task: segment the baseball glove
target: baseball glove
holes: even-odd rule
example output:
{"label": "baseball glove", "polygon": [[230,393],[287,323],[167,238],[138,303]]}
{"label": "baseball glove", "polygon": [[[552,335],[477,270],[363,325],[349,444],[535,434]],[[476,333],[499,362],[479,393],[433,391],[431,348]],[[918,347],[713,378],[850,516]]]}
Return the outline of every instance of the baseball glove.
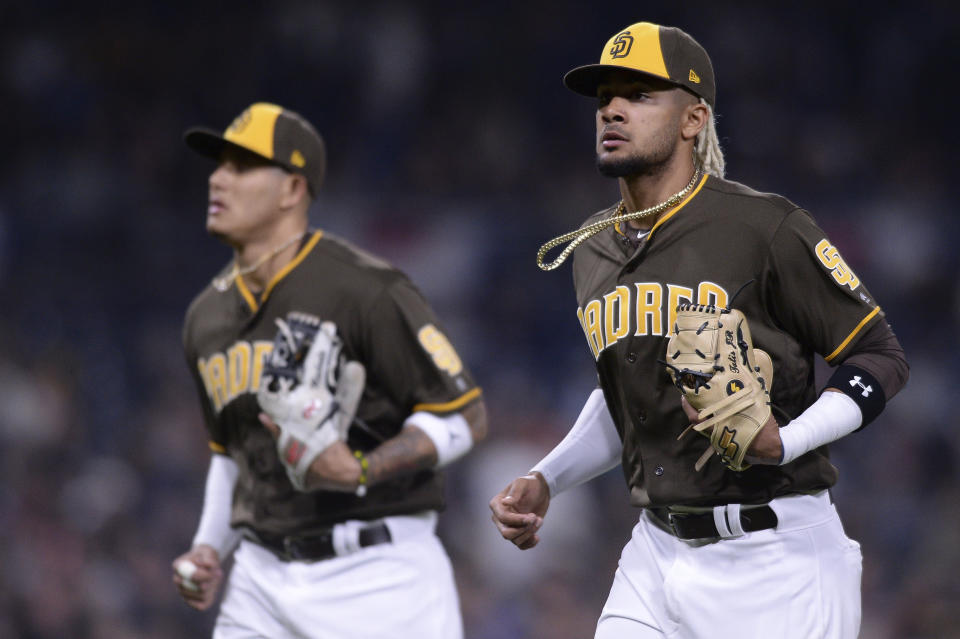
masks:
{"label": "baseball glove", "polygon": [[678,307],[674,333],[668,342],[666,366],[669,374],[688,402],[698,413],[698,421],[680,433],[679,439],[692,429],[709,438],[710,446],[694,465],[699,472],[715,452],[730,470],[740,471],[750,467],[743,461],[748,448],[771,415],[770,390],[772,383],[772,361],[767,353],[753,346],[748,323],[741,311],[704,305],[682,304]]}
{"label": "baseball glove", "polygon": [[322,322],[316,316],[291,311],[285,320],[276,319],[278,329],[272,351],[265,362],[257,395],[259,405],[279,427],[280,434],[277,440],[277,451],[291,482],[297,490],[306,491],[306,472],[314,459],[336,441],[345,441],[365,384],[365,369],[359,362],[346,360],[342,354],[342,343],[332,322]]}

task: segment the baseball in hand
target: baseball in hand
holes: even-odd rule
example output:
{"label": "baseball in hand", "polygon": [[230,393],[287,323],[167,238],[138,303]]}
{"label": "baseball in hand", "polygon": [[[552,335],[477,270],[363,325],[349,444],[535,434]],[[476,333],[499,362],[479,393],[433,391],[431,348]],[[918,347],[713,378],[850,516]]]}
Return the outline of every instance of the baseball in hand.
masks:
{"label": "baseball in hand", "polygon": [[186,589],[198,592],[199,588],[192,580],[192,576],[196,573],[197,568],[196,564],[188,560],[184,560],[176,564],[176,571],[182,579],[182,586]]}

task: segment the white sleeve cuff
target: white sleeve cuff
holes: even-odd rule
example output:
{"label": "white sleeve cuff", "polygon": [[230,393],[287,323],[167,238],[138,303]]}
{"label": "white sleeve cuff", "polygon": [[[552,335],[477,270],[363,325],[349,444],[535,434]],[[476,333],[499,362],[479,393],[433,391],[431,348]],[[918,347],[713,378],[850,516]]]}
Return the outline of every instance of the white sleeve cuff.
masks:
{"label": "white sleeve cuff", "polygon": [[821,394],[820,398],[809,407],[799,416],[779,429],[783,451],[781,465],[789,463],[804,454],[818,447],[836,440],[851,433],[859,427],[862,421],[861,409],[853,399],[840,392],[826,391]]}
{"label": "white sleeve cuff", "polygon": [[225,455],[213,454],[207,476],[205,489],[204,502],[199,524],[192,545],[205,544],[217,550],[221,563],[233,551],[240,540],[242,533],[230,526],[233,493],[239,470],[235,462]]}
{"label": "white sleeve cuff", "polygon": [[419,411],[410,415],[404,422],[404,426],[412,425],[423,431],[432,441],[437,451],[438,459],[435,468],[441,468],[461,457],[470,450],[473,444],[472,434],[468,423],[462,414],[458,413],[442,416],[423,411]]}
{"label": "white sleeve cuff", "polygon": [[565,438],[543,459],[530,471],[542,474],[549,488],[551,497],[587,481],[615,467],[620,463],[622,454],[622,443],[606,404],[602,390],[596,389],[589,396],[577,420]]}

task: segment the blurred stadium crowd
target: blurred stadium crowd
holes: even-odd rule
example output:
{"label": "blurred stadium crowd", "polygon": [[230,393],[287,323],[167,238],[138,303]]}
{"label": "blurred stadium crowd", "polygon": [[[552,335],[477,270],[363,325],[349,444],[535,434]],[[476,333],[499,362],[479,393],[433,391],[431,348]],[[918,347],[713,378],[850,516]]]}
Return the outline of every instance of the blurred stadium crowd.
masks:
{"label": "blurred stadium crowd", "polygon": [[863,544],[864,639],[960,637],[960,484],[956,376],[960,303],[956,171],[953,78],[960,11],[948,3],[858,9],[834,3],[821,14],[803,4],[724,7],[722,3],[624,4],[608,9],[574,1],[517,3],[495,0],[461,8],[447,2],[343,2],[161,3],[74,3],[49,0],[0,7],[0,102],[4,116],[0,206],[0,538],[0,638],[158,639],[208,637],[214,613],[194,613],[180,602],[170,582],[170,561],[190,543],[199,513],[209,449],[179,345],[185,306],[231,254],[203,232],[208,163],[188,152],[179,137],[189,124],[223,127],[251,101],[280,102],[313,120],[328,142],[328,183],[311,213],[315,224],[387,257],[410,274],[432,301],[453,340],[485,390],[492,417],[490,439],[449,472],[441,532],[458,573],[468,639],[589,638],[634,518],[618,469],[554,501],[538,548],[523,554],[501,540],[489,520],[488,499],[563,437],[596,380],[577,320],[568,267],[545,275],[533,263],[537,247],[618,198],[615,187],[592,169],[593,104],[563,89],[560,78],[568,68],[596,60],[607,37],[641,18],[684,27],[710,51],[718,79],[718,126],[732,179],[784,195],[810,210],[884,308],[913,368],[910,383],[872,426],[832,447],[841,478],[834,495],[849,534]]}

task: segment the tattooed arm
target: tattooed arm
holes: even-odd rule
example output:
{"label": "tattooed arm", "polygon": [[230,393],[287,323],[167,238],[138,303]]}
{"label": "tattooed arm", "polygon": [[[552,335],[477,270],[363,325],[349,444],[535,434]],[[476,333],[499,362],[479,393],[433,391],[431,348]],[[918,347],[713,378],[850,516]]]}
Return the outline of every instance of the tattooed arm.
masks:
{"label": "tattooed arm", "polygon": [[[409,418],[400,433],[366,454],[367,464],[367,486],[374,486],[379,483],[427,469],[443,466],[467,452],[471,446],[485,438],[487,431],[486,409],[482,399],[469,404],[462,412],[431,420],[418,413]],[[307,480],[307,490],[318,489],[351,492],[356,490],[362,469],[359,461],[345,443],[337,442],[322,453],[312,462]],[[453,424],[448,440],[437,434],[442,433],[444,424]],[[465,425],[461,432],[457,431],[460,420]]]}

